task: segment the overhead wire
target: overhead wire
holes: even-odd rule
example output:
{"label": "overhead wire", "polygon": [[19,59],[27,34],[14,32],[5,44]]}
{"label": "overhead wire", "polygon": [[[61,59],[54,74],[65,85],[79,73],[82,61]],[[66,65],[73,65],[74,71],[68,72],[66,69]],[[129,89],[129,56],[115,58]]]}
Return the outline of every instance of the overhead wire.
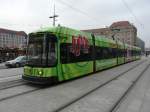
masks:
{"label": "overhead wire", "polygon": [[131,15],[132,15],[139,25],[141,25],[144,29],[144,24],[140,21],[139,20],[132,10],[128,4],[125,0],[121,0],[125,7],[127,8]]}
{"label": "overhead wire", "polygon": [[[125,0],[121,0],[122,2],[128,10],[130,13],[134,18],[139,25],[143,27],[144,28],[140,28],[145,31],[145,25],[140,21],[139,20],[132,10],[128,4]],[[145,32],[149,35],[147,36],[150,37],[149,34],[149,32]]]}
{"label": "overhead wire", "polygon": [[18,24],[12,23],[0,22],[1,26],[2,25],[15,26],[19,26],[32,27],[38,27],[42,25],[43,24]]}
{"label": "overhead wire", "polygon": [[75,7],[72,5],[68,3],[63,1],[64,0],[58,0],[58,2],[68,7],[72,10],[76,11],[76,12],[88,17],[89,18],[93,21],[91,22],[95,22],[96,19],[97,21],[97,19],[90,16],[89,15],[89,14],[82,10],[77,8],[78,7]]}

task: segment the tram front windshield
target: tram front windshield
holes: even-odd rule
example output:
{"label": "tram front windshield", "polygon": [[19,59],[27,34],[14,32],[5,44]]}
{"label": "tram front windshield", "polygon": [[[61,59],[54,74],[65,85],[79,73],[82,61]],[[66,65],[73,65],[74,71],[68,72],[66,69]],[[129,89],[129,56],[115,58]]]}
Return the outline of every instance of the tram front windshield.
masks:
{"label": "tram front windshield", "polygon": [[55,42],[53,38],[55,38],[54,36],[50,35],[33,35],[35,36],[31,35],[33,36],[29,37],[28,49],[27,54],[27,65],[30,66],[44,67],[55,66],[56,64],[57,57],[56,52],[56,40]]}

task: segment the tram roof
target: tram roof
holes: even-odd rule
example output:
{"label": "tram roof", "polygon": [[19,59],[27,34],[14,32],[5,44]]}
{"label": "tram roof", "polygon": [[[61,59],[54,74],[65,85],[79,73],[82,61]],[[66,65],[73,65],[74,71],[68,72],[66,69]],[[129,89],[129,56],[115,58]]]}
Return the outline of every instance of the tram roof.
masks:
{"label": "tram roof", "polygon": [[[64,36],[69,35],[76,35],[74,36],[79,35],[81,35],[89,37],[91,37],[91,33],[85,32],[78,30],[77,30],[70,28],[59,26],[57,27],[48,27],[42,28],[34,32],[33,31],[33,35],[35,33],[40,33],[49,32],[55,34],[66,35]],[[106,42],[115,43],[115,41],[111,39],[109,39],[103,36],[95,36],[95,40],[103,41]]]}
{"label": "tram roof", "polygon": [[77,35],[84,35],[89,36],[92,34],[85,32],[84,32],[70,28],[65,27],[61,26],[56,26],[58,27],[48,27],[42,28],[38,30],[35,32],[32,33],[40,33],[41,32],[42,33],[47,32],[55,34],[64,35],[72,35],[72,34],[76,36]]}
{"label": "tram roof", "polygon": [[[48,32],[54,34],[62,35],[64,37],[65,35],[65,37],[69,35],[73,35],[76,36],[81,35],[85,36],[90,39],[91,39],[91,33],[85,32],[78,30],[76,30],[74,29],[61,26],[56,26],[58,27],[47,27],[41,28],[38,30],[34,32],[33,32],[29,34],[41,33]],[[108,43],[115,44],[116,42],[115,40],[107,38],[103,36],[97,36],[96,34],[95,39],[96,41],[100,41]],[[140,49],[139,47],[131,46],[132,45],[125,44],[125,47],[128,48],[133,48],[133,47],[138,50],[140,50]],[[121,41],[117,41],[117,42],[121,49],[123,47],[123,43]]]}

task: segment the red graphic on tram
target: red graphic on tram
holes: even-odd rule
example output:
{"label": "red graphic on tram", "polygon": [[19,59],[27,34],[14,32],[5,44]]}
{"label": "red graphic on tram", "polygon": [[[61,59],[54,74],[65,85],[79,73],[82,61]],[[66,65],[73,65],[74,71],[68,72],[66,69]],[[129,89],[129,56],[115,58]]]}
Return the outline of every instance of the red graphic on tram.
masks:
{"label": "red graphic on tram", "polygon": [[88,39],[84,36],[78,35],[80,36],[72,36],[72,45],[71,52],[76,56],[80,56],[81,51],[84,53],[88,53],[89,45]]}

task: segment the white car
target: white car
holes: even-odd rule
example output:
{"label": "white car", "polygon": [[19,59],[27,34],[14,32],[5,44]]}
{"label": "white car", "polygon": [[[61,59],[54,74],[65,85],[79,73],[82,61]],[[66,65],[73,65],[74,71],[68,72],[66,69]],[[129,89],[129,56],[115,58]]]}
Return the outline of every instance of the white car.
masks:
{"label": "white car", "polygon": [[25,65],[26,63],[26,56],[20,56],[14,59],[15,60],[10,60],[5,62],[5,66],[10,67],[21,67]]}

